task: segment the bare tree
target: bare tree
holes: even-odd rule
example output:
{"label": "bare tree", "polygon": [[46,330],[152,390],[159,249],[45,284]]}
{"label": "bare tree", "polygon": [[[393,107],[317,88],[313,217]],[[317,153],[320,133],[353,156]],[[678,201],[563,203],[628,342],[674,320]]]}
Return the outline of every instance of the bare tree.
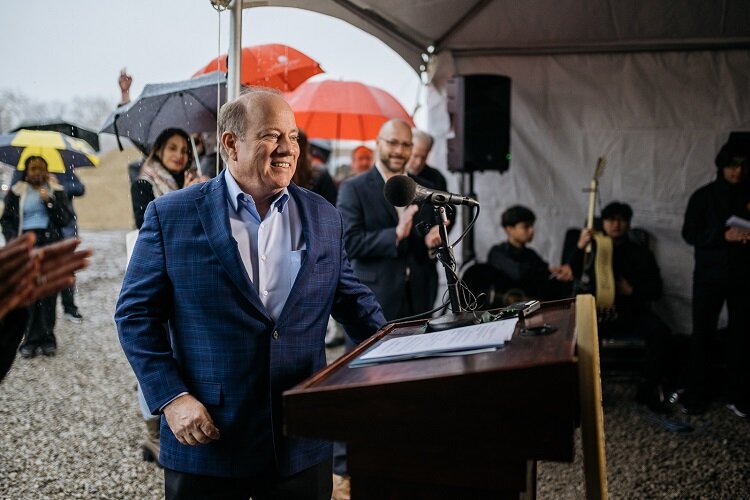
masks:
{"label": "bare tree", "polygon": [[77,124],[92,130],[98,131],[106,118],[112,111],[115,107],[110,101],[100,96],[91,96],[86,98],[78,97],[74,98],[67,108],[67,116]]}
{"label": "bare tree", "polygon": [[20,123],[31,106],[31,101],[22,93],[16,90],[0,90],[0,132],[6,132],[10,130]]}
{"label": "bare tree", "polygon": [[75,97],[70,102],[56,101],[36,101],[17,90],[6,89],[0,91],[0,133],[5,133],[23,123],[48,121],[62,119],[93,130],[98,130],[109,113],[116,107],[106,99],[100,96]]}

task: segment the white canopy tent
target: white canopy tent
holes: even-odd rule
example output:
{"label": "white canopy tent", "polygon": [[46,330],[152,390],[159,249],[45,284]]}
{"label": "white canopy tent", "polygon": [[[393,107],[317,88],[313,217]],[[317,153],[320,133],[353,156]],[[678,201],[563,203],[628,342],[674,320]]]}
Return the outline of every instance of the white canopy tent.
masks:
{"label": "white canopy tent", "polygon": [[[450,76],[489,73],[511,77],[511,169],[504,175],[491,172],[476,174],[476,191],[484,209],[476,228],[476,253],[482,261],[491,245],[505,238],[499,225],[499,214],[512,204],[524,204],[537,212],[537,236],[532,246],[551,263],[559,262],[565,229],[582,225],[588,195],[582,192],[591,177],[597,157],[607,155],[608,165],[600,185],[602,204],[615,200],[631,203],[635,212],[633,224],[651,232],[665,285],[665,298],[659,303],[659,314],[679,332],[690,332],[692,250],[679,235],[689,194],[716,175],[713,158],[732,130],[750,130],[750,3],[746,0],[284,0],[243,1],[243,8],[270,6],[302,8],[342,19],[381,39],[430,82],[426,96],[429,131],[437,138],[430,163],[446,170],[446,138],[451,134],[444,93],[444,83]],[[242,33],[237,26],[240,5],[236,3],[232,33]],[[447,174],[453,190],[457,189],[456,175]],[[241,46],[235,35],[231,46]]]}

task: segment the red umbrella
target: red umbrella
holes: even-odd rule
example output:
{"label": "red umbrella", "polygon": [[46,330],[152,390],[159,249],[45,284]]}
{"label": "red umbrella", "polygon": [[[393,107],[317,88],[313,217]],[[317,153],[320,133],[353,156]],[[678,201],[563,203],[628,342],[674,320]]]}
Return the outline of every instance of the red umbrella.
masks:
{"label": "red umbrella", "polygon": [[[275,88],[284,91],[289,91],[295,89],[303,82],[312,76],[323,72],[319,64],[308,56],[294,48],[281,44],[267,44],[262,45],[246,47],[241,50],[241,84],[246,85],[255,85]],[[223,54],[212,61],[193,75],[194,77],[215,71],[227,72],[227,54]]]}
{"label": "red umbrella", "polygon": [[413,125],[411,117],[396,99],[384,90],[353,81],[322,80],[324,81],[306,82],[286,96],[295,114],[297,125],[307,133],[308,137],[326,139],[339,139],[364,141],[375,139],[383,123],[394,118],[400,118]]}

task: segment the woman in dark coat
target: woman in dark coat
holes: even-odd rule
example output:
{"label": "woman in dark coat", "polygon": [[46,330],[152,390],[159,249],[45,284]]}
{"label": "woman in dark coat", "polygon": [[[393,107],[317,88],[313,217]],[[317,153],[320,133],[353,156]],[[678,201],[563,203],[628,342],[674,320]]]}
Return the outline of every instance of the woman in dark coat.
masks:
{"label": "woman in dark coat", "polygon": [[[23,233],[34,232],[36,236],[36,247],[45,246],[63,239],[62,229],[71,221],[68,200],[62,186],[49,174],[46,160],[38,156],[30,156],[24,161],[25,168],[21,181],[16,183],[6,197],[4,211],[0,220],[5,240],[10,241]],[[29,309],[29,316],[24,339],[19,350],[22,357],[32,357],[40,353],[50,357],[56,353],[57,345],[54,333],[57,293],[36,301]]]}
{"label": "woman in dark coat", "polygon": [[193,161],[190,145],[190,139],[187,133],[181,129],[175,128],[168,128],[161,132],[153,144],[149,155],[142,165],[139,176],[131,186],[131,196],[136,227],[140,230],[147,205],[155,199],[169,192],[177,190],[192,184],[209,180],[204,176],[199,176]]}

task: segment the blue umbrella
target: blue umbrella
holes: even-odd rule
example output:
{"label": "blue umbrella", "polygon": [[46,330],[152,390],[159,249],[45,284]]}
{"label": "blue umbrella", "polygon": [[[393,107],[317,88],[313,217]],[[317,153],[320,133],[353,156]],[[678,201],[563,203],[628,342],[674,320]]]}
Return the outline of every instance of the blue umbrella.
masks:
{"label": "blue umbrella", "polygon": [[[226,102],[226,76],[220,72],[215,72],[188,80],[158,84],[147,84],[138,98],[113,112],[106,120],[99,133],[111,133],[116,134],[121,151],[120,137],[126,137],[142,151],[146,153],[157,137],[165,128],[178,127],[189,133],[211,132],[216,130],[217,104]],[[219,98],[217,103],[217,90]]]}

